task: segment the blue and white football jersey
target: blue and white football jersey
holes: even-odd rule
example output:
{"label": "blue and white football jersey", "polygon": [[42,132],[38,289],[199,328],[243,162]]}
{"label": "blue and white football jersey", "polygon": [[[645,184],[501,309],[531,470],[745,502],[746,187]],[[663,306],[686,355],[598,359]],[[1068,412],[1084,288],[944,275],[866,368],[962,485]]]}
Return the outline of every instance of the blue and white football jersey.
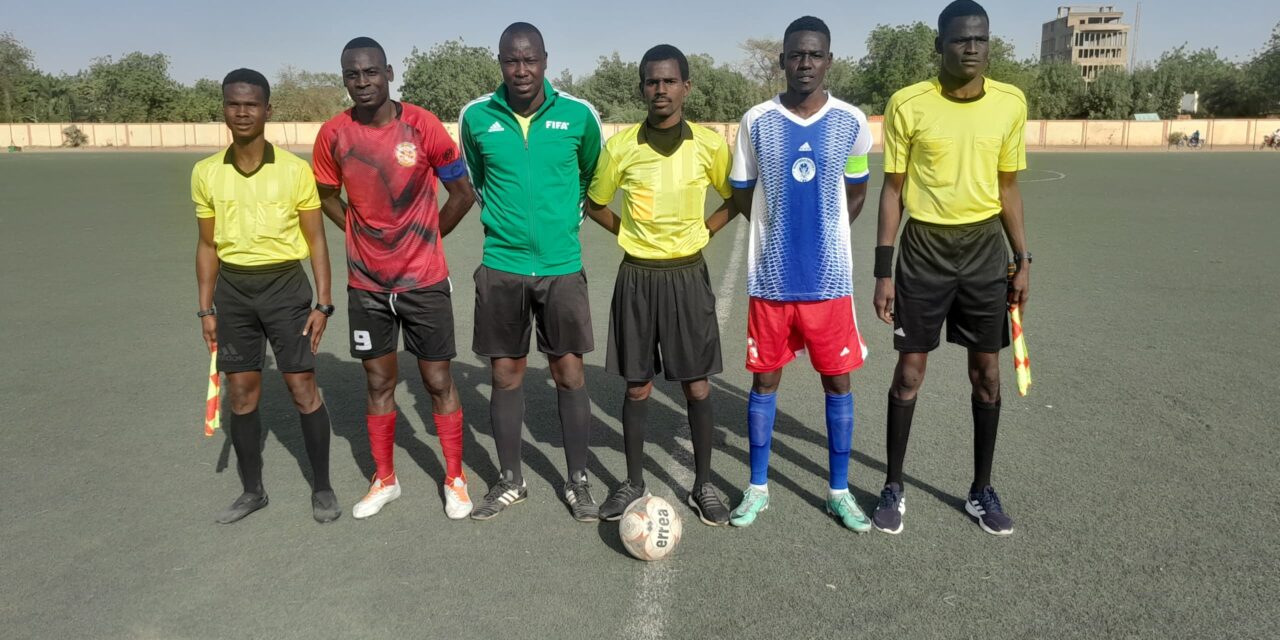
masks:
{"label": "blue and white football jersey", "polygon": [[872,147],[872,137],[864,112],[829,95],[826,104],[815,115],[803,120],[783,106],[777,97],[750,109],[743,117],[738,133],[730,180],[734,188],[754,188],[749,258],[748,295],[775,301],[814,301],[852,296],[852,260],[845,183],[864,183],[870,178],[866,158]]}

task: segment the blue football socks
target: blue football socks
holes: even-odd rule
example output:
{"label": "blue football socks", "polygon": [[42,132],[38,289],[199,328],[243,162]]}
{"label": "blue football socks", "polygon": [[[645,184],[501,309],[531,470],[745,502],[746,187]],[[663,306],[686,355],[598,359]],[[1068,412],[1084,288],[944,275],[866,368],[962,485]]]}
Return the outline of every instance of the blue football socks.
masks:
{"label": "blue football socks", "polygon": [[[828,435],[829,461],[829,486],[832,491],[848,490],[848,470],[854,430],[854,401],[852,392],[842,395],[826,394],[826,419]],[[753,479],[755,466],[755,448],[753,443],[752,450]]]}
{"label": "blue football socks", "polygon": [[772,436],[776,411],[776,394],[759,394],[753,391],[749,394],[748,417],[748,430],[750,450],[751,485],[766,485],[767,479]]}

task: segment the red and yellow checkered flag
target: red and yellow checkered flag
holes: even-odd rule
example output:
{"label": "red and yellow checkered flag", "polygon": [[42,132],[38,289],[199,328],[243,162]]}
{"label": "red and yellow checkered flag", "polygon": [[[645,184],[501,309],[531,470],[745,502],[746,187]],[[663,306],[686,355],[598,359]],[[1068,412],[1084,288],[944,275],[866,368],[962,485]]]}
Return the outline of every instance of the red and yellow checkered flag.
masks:
{"label": "red and yellow checkered flag", "polygon": [[1030,367],[1026,343],[1023,331],[1021,312],[1019,305],[1010,305],[1010,311],[1012,329],[1014,364],[1019,395],[1025,397],[1032,382]]}
{"label": "red and yellow checkered flag", "polygon": [[[1020,305],[1010,304],[1009,308],[1012,330],[1012,341],[1015,372],[1019,395],[1025,397],[1032,382],[1027,348],[1023,330]],[[1017,266],[1015,262],[1009,262],[1007,276],[1010,284],[1017,272]]]}
{"label": "red and yellow checkered flag", "polygon": [[217,367],[217,353],[215,348],[211,353],[209,373],[209,381],[205,404],[204,435],[211,438],[220,425],[220,379]]}

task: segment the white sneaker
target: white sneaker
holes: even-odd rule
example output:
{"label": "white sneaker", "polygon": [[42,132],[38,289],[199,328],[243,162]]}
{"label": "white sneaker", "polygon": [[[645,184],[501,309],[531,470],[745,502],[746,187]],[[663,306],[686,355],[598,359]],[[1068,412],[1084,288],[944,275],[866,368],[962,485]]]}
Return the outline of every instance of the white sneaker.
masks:
{"label": "white sneaker", "polygon": [[456,477],[451,483],[444,483],[445,511],[447,517],[454,520],[465,519],[472,513],[473,505],[468,493],[465,475]]}
{"label": "white sneaker", "polygon": [[367,495],[358,502],[352,509],[352,516],[357,519],[363,519],[378,514],[384,505],[400,497],[401,490],[398,478],[394,484],[384,485],[381,479],[375,478]]}

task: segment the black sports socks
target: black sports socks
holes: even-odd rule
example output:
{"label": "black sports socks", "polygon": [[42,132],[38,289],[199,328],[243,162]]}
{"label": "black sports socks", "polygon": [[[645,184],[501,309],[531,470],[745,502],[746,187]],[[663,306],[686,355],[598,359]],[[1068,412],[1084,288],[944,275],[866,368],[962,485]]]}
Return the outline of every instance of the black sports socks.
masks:
{"label": "black sports socks", "polygon": [[313,475],[313,492],[327,491],[331,490],[329,468],[330,436],[331,432],[330,421],[326,406],[322,401],[318,409],[309,414],[300,414],[300,421],[304,444]]}
{"label": "black sports socks", "polygon": [[713,431],[714,427],[713,406],[710,397],[699,400],[687,399],[687,410],[695,461],[695,487],[710,481],[710,462],[713,446]]}
{"label": "black sports socks", "polygon": [[983,403],[975,397],[972,400],[972,410],[974,426],[973,444],[974,448],[974,484],[970,491],[979,491],[984,487],[991,484],[991,475],[1000,414],[1001,404],[999,399],[993,403]]}
{"label": "black sports socks", "polygon": [[628,397],[624,400],[622,416],[624,439],[624,448],[626,459],[628,480],[635,485],[643,485],[644,439],[648,416],[648,399],[642,400],[634,400]]}
{"label": "black sports socks", "polygon": [[591,419],[589,394],[585,386],[574,390],[557,390],[557,401],[562,430],[563,443],[568,473],[567,477],[571,479],[579,478],[579,473],[585,474],[588,455]]}
{"label": "black sports socks", "polygon": [[907,448],[916,403],[915,399],[907,401],[896,399],[891,391],[888,396],[888,406],[886,424],[886,442],[888,458],[886,483],[896,483],[901,487],[903,483],[902,477],[904,460]]}
{"label": "black sports socks", "polygon": [[256,409],[248,414],[230,414],[229,430],[237,460],[237,466],[244,492],[260,495],[264,493],[262,482],[262,467],[263,463],[260,446],[261,436],[260,412]]}
{"label": "black sports socks", "polygon": [[522,432],[524,407],[523,387],[515,389],[505,390],[494,388],[490,399],[491,423],[503,478],[518,484],[522,483],[521,460]]}

